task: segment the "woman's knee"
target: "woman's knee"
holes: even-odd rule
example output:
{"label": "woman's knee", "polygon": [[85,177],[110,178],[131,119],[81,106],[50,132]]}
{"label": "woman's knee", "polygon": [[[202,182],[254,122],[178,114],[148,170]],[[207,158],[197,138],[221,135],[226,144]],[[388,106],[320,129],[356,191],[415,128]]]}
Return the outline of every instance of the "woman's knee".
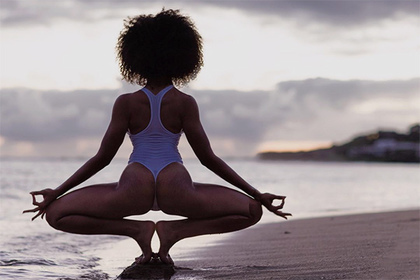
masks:
{"label": "woman's knee", "polygon": [[250,200],[249,208],[250,218],[252,223],[255,224],[260,221],[261,218],[263,213],[261,203],[253,199]]}
{"label": "woman's knee", "polygon": [[57,201],[55,201],[50,205],[49,205],[45,212],[45,218],[48,224],[52,227],[56,229],[59,229],[59,221],[62,217],[62,214],[58,207],[56,207],[57,205]]}

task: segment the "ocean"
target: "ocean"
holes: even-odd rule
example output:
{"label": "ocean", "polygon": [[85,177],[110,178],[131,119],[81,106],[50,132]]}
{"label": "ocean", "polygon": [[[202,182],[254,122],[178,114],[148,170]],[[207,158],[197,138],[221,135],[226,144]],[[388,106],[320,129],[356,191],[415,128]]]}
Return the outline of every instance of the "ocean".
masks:
{"label": "ocean", "polygon": [[[54,230],[43,220],[39,219],[31,222],[32,214],[22,214],[23,210],[32,208],[30,191],[56,187],[85,162],[81,160],[37,159],[1,159],[0,175],[0,280],[17,279],[56,279],[65,280],[88,279],[96,280],[115,279],[140,253],[135,242],[128,238],[104,235],[98,236],[88,236],[68,234]],[[298,219],[314,217],[411,209],[418,209],[420,205],[419,185],[420,181],[420,166],[416,164],[346,162],[303,162],[263,161],[255,159],[230,159],[226,161],[248,181],[262,192],[271,192],[287,196],[285,210],[294,214],[290,219]],[[193,250],[212,245],[236,233],[206,236],[184,240],[174,246],[171,252],[175,262],[194,258]],[[112,164],[82,185],[117,181],[126,164],[126,160],[115,160]],[[185,160],[185,164],[195,181],[227,185],[223,181],[200,165],[197,160]],[[163,219],[179,219],[159,212],[152,212],[142,216],[135,216],[134,219],[151,219],[157,221]],[[265,210],[261,223],[284,222],[284,220]],[[153,238],[153,248],[156,252],[159,245],[157,239]]]}

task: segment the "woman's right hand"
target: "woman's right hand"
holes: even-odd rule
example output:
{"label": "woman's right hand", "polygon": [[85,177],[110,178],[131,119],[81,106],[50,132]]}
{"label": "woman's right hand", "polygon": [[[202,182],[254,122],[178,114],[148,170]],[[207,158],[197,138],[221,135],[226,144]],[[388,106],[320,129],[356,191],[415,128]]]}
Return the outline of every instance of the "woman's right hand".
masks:
{"label": "woman's right hand", "polygon": [[[35,208],[23,211],[23,213],[35,212],[39,212],[32,218],[32,221],[41,215],[41,218],[43,218],[45,214],[45,212],[47,208],[58,196],[56,190],[48,189],[43,189],[45,190],[29,192],[32,196],[33,201],[32,202],[33,205],[36,206]],[[36,196],[38,195],[42,195],[43,197],[43,201],[39,202],[36,201]]]}
{"label": "woman's right hand", "polygon": [[[285,213],[280,210],[284,207],[286,196],[282,196],[276,195],[269,193],[262,193],[264,194],[260,194],[257,200],[271,212],[287,220],[287,216],[292,216],[292,214],[290,213]],[[274,199],[278,199],[282,201],[280,205],[276,206],[273,203]]]}

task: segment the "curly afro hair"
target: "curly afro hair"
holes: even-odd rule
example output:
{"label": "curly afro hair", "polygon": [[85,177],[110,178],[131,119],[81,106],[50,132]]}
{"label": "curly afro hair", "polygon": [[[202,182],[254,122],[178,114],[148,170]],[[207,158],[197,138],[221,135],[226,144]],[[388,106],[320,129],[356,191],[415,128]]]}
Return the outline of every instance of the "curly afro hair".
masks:
{"label": "curly afro hair", "polygon": [[194,79],[203,65],[202,42],[202,38],[196,29],[193,22],[186,16],[181,15],[178,10],[163,10],[155,15],[141,15],[125,20],[124,27],[120,34],[116,48],[119,61],[120,70],[122,75],[125,80],[131,83],[136,83],[140,85],[145,85],[148,79],[153,80],[171,79],[175,85],[183,85]]}

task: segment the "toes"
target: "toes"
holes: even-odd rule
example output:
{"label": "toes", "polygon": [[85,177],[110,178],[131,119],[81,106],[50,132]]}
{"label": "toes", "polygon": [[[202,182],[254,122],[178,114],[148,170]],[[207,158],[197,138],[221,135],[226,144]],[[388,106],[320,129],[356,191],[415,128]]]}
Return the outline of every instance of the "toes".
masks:
{"label": "toes", "polygon": [[140,256],[135,258],[135,262],[139,264],[141,263],[144,258],[144,255],[143,254],[141,255]]}
{"label": "toes", "polygon": [[174,263],[174,262],[169,254],[168,254],[167,258],[169,262],[169,264],[173,265]]}
{"label": "toes", "polygon": [[174,262],[169,254],[161,256],[160,254],[156,253],[151,253],[153,254],[149,257],[147,257],[143,254],[136,258],[135,259],[135,263],[140,264],[138,265],[147,264],[151,262],[154,263],[160,262],[159,261],[165,264],[172,265],[174,265]]}
{"label": "toes", "polygon": [[174,265],[174,262],[169,254],[165,256],[159,256],[161,261],[163,261],[161,262],[169,265]]}
{"label": "toes", "polygon": [[169,254],[168,253],[167,258],[168,264],[173,265],[174,263],[174,262]]}
{"label": "toes", "polygon": [[135,257],[135,262],[138,264],[145,264],[150,262],[151,257],[145,257],[142,253],[142,255],[136,258]]}

